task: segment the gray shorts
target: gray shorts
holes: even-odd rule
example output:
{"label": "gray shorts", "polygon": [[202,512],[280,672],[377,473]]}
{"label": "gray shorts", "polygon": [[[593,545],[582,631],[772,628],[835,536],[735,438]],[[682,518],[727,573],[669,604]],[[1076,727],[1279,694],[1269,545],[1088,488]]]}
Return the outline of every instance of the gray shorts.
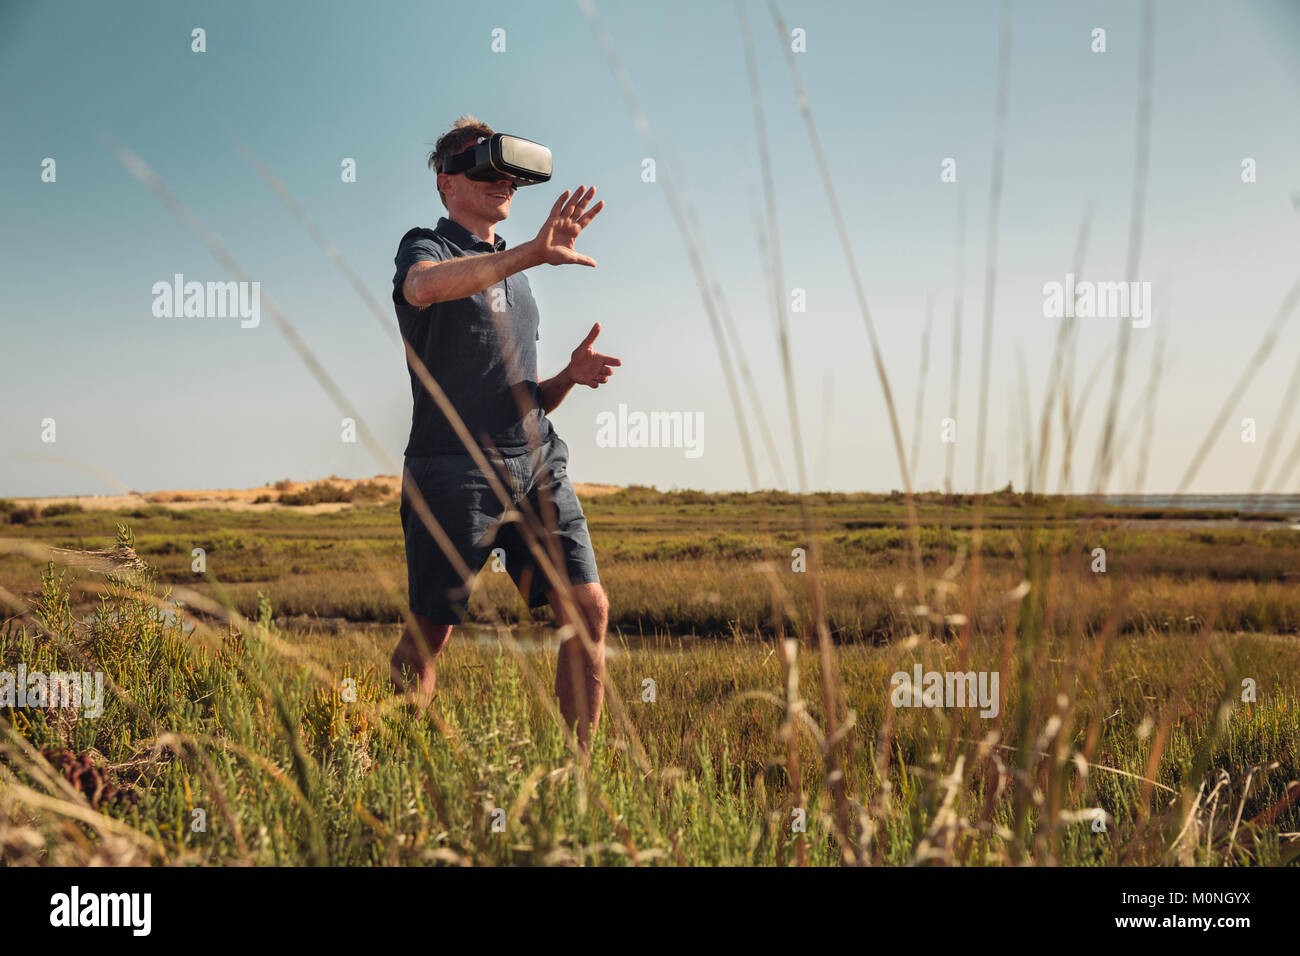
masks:
{"label": "gray shorts", "polygon": [[[466,616],[471,582],[465,583],[412,504],[408,482],[413,482],[472,575],[494,556],[532,607],[545,606],[553,584],[538,567],[517,522],[501,523],[504,507],[468,453],[407,458],[400,514],[405,537],[410,610],[439,624],[461,624]],[[598,582],[595,557],[585,517],[567,473],[568,447],[556,434],[546,443],[522,455],[510,457],[484,452],[518,511],[526,501],[547,531],[539,540],[556,569],[572,584]]]}

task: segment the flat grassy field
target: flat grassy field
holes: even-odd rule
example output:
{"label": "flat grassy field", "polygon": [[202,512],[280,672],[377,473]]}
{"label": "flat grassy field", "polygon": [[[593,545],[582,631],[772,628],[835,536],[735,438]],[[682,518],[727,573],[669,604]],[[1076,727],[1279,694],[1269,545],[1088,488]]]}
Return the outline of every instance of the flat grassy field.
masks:
{"label": "flat grassy field", "polygon": [[[357,504],[329,513],[161,508],[35,514],[7,527],[0,571],[9,618],[0,629],[0,670],[105,672],[104,714],[92,719],[64,709],[0,705],[0,856],[13,863],[633,864],[1283,864],[1300,854],[1300,531],[1264,516],[1146,511],[1008,493],[987,498],[978,515],[967,498],[918,497],[915,538],[900,495],[816,495],[811,506],[816,535],[806,534],[798,497],[776,493],[717,495],[632,488],[584,501],[611,605],[609,703],[589,766],[576,759],[553,706],[555,643],[549,611],[528,613],[504,574],[483,570],[473,601],[475,626],[458,633],[440,662],[439,695],[423,716],[392,696],[386,663],[404,612],[405,566],[395,503]],[[900,706],[894,674],[921,671],[998,673],[997,714],[959,706]],[[52,568],[30,546],[105,552],[118,540],[149,568],[142,572]],[[810,583],[822,589],[827,641],[819,643]],[[811,572],[798,572],[796,548],[821,555]],[[239,613],[198,613],[204,596]],[[192,571],[193,549],[204,549],[206,573]]]}
{"label": "flat grassy field", "polygon": [[[1123,631],[1196,631],[1212,608],[1218,628],[1300,634],[1300,535],[1273,515],[1233,521],[1233,514],[1108,507],[1083,500],[1002,495],[987,499],[982,523],[980,628],[1001,627],[1007,606],[997,599],[1025,578],[1028,552],[1045,547],[1051,552],[1054,625],[1063,629],[1079,616],[1095,628],[1117,607]],[[60,548],[101,549],[111,544],[118,523],[131,526],[140,557],[159,571],[159,581],[228,600],[244,615],[256,616],[261,592],[269,597],[276,615],[300,625],[306,617],[332,619],[325,624],[400,622],[406,603],[406,568],[397,505],[391,502],[305,515],[292,508],[255,512],[180,510],[157,505],[126,511],[80,511],[10,526],[9,534]],[[632,635],[721,636],[771,629],[772,603],[765,565],[778,573],[796,608],[806,613],[806,593],[792,567],[794,548],[808,548],[797,496],[775,493],[710,495],[696,492],[660,492],[635,487],[583,501],[611,607],[611,627]],[[814,498],[830,632],[840,642],[888,640],[915,629],[910,609],[916,602],[895,596],[900,584],[915,598],[916,577],[902,496],[828,494]],[[941,495],[918,498],[919,543],[924,575],[933,584],[963,578],[971,555],[973,508],[964,495],[945,508]],[[483,573],[472,606],[474,619],[488,621],[493,612],[511,622],[527,621],[527,613],[505,574]],[[0,584],[30,592],[39,586],[41,563],[0,552]],[[1106,549],[1107,573],[1091,572],[1094,548]],[[207,574],[192,571],[194,548],[204,549]],[[1113,601],[1121,582],[1130,592],[1123,606]],[[944,605],[946,611],[966,611],[954,594]]]}

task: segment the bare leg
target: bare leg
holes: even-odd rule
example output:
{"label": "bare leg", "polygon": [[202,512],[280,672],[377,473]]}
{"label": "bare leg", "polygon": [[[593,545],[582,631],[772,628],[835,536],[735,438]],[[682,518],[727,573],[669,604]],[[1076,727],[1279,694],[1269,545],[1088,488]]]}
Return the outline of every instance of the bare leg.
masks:
{"label": "bare leg", "polygon": [[[603,680],[605,672],[605,634],[608,617],[608,601],[601,585],[594,582],[573,586],[571,593],[585,624],[589,638],[594,644],[594,653],[588,653],[581,636],[568,637],[561,645],[558,654],[555,688],[563,718],[568,726],[575,729],[581,749],[585,752],[589,750],[591,734],[600,716],[603,700]],[[559,593],[552,589],[547,596],[557,620],[581,630],[579,623],[570,619],[561,602]]]}
{"label": "bare leg", "polygon": [[453,625],[439,624],[413,613],[392,655],[390,663],[391,677],[399,693],[410,694],[423,709],[431,701],[436,685],[436,659],[448,642]]}

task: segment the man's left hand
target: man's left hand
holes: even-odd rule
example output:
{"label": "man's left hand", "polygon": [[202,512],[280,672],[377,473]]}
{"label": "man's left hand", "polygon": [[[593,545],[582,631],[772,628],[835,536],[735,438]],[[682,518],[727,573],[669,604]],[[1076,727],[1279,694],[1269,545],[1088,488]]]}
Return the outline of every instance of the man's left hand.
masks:
{"label": "man's left hand", "polygon": [[565,372],[574,383],[585,385],[594,389],[608,381],[612,374],[614,368],[622,365],[619,359],[596,352],[592,345],[601,330],[600,323],[595,323],[582,343],[571,353],[571,360]]}

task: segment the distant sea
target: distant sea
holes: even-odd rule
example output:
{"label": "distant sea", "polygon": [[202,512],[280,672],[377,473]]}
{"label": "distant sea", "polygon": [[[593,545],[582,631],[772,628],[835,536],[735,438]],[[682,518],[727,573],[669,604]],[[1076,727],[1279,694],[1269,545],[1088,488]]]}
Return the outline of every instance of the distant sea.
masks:
{"label": "distant sea", "polygon": [[1105,495],[1100,498],[1105,502],[1125,506],[1159,508],[1174,508],[1194,510],[1209,509],[1248,512],[1278,513],[1300,517],[1300,494],[1260,494],[1178,495],[1144,494],[1140,495]]}

